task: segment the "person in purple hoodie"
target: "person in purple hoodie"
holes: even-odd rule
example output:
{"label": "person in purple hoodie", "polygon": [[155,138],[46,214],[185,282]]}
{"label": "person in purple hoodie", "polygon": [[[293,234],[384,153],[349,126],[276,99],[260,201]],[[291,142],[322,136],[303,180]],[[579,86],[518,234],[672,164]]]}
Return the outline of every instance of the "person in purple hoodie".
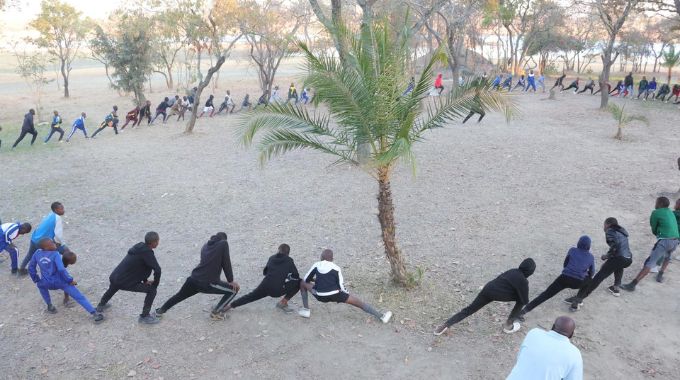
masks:
{"label": "person in purple hoodie", "polygon": [[585,285],[592,277],[595,272],[594,256],[590,253],[591,239],[585,235],[580,237],[576,247],[570,248],[565,259],[562,272],[545,291],[527,304],[521,311],[518,319],[522,319],[524,315],[565,289],[579,289]]}
{"label": "person in purple hoodie", "polygon": [[[80,291],[76,287],[77,283],[64,267],[62,256],[57,250],[56,242],[49,238],[42,238],[38,244],[39,248],[31,258],[28,269],[31,278],[38,288],[43,299],[47,305],[47,312],[53,314],[57,312],[51,301],[49,290],[62,290],[82,306],[87,312],[91,314],[94,321],[99,322],[104,319],[103,315],[97,311]],[[40,269],[39,275],[36,268]]]}

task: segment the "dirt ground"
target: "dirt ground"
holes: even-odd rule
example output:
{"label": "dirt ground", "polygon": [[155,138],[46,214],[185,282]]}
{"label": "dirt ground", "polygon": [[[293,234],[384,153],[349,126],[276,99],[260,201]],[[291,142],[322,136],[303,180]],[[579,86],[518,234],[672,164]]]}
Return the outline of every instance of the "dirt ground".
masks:
{"label": "dirt ground", "polygon": [[[516,96],[522,114],[508,124],[497,114],[491,114],[481,123],[456,124],[430,134],[427,142],[417,146],[418,171],[415,177],[403,166],[393,180],[400,243],[411,267],[424,269],[423,285],[409,292],[391,286],[379,236],[374,181],[358,169],[330,166],[331,158],[311,152],[293,153],[260,168],[255,149],[243,149],[235,133],[234,115],[199,120],[194,135],[182,135],[183,125],[174,121],[126,131],[116,137],[109,129],[90,141],[78,136],[69,144],[23,145],[14,152],[7,151],[17,134],[14,128],[2,131],[0,213],[2,219],[38,222],[55,199],[65,203],[65,239],[80,259],[70,271],[84,294],[95,304],[105,291],[111,270],[148,229],[158,231],[162,240],[156,254],[163,270],[156,307],[177,291],[199,258],[199,247],[216,231],[228,232],[235,275],[245,293],[259,283],[262,266],[280,243],[288,243],[300,271],[306,271],[325,246],[334,249],[350,291],[380,308],[395,312],[390,325],[378,324],[361,312],[342,305],[324,305],[311,300],[312,319],[276,312],[272,298],[233,311],[225,322],[211,322],[207,312],[218,296],[198,295],[173,308],[158,326],[140,326],[136,320],[144,296],[122,292],[116,295],[102,325],[93,325],[81,308],[60,308],[57,315],[46,315],[41,297],[29,279],[11,277],[7,260],[0,266],[0,344],[5,354],[0,363],[0,379],[57,379],[295,378],[496,379],[506,377],[515,362],[517,350],[527,331],[537,326],[548,328],[557,316],[570,313],[561,293],[530,314],[519,333],[507,337],[499,328],[512,305],[495,303],[435,339],[432,328],[468,303],[484,283],[529,256],[537,261],[537,271],[530,279],[530,296],[536,296],[560,273],[563,256],[582,233],[591,235],[596,258],[606,251],[602,221],[613,215],[629,230],[635,260],[623,279],[628,280],[638,271],[654,241],[647,222],[657,194],[670,194],[674,202],[680,181],[677,164],[679,109],[669,104],[633,102],[626,109],[649,116],[651,126],[634,125],[624,131],[625,141],[611,139],[616,130],[610,116],[597,110],[599,97],[568,94],[549,102],[544,94]],[[680,269],[675,259],[663,285],[646,278],[635,293],[613,298],[606,290],[611,278],[589,297],[581,311],[573,315],[578,327],[573,341],[581,350],[588,379],[674,379],[680,371]],[[46,109],[58,108],[69,125],[81,110],[89,112],[89,133],[115,102],[125,113],[132,103],[106,88],[106,80],[93,68],[73,73],[73,98],[65,100],[52,93],[45,99]],[[3,126],[19,124],[29,98],[21,83],[4,74],[0,94]],[[239,101],[246,90],[257,93],[253,72],[241,63],[227,67],[217,97],[229,88]],[[284,87],[294,69],[286,66],[278,82]],[[17,240],[22,255],[28,247],[28,237]],[[166,91],[149,94],[155,107]]]}

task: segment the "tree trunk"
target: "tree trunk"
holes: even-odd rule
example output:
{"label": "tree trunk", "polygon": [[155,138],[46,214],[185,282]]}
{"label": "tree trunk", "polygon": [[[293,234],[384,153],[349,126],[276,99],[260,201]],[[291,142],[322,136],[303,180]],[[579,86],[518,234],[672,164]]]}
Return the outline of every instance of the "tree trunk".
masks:
{"label": "tree trunk", "polygon": [[63,78],[64,86],[64,96],[65,98],[69,98],[69,83],[68,79],[69,75],[68,71],[66,67],[66,63],[64,59],[61,59],[61,65],[60,70]]}
{"label": "tree trunk", "polygon": [[618,140],[622,140],[622,130],[621,126],[618,126],[618,129],[616,135],[613,137]]}
{"label": "tree trunk", "polygon": [[396,226],[394,216],[394,208],[390,180],[390,168],[380,168],[378,171],[378,182],[379,186],[378,201],[378,217],[381,227],[385,253],[390,264],[392,273],[392,277],[395,282],[401,285],[408,285],[408,277],[404,260],[398,247],[396,241]]}
{"label": "tree trunk", "polygon": [[194,128],[197,117],[197,112],[200,105],[200,96],[204,88],[209,85],[212,77],[221,67],[226,60],[226,56],[222,55],[217,61],[214,66],[209,69],[207,75],[200,81],[198,86],[194,103],[190,117],[188,121],[185,129],[185,133],[192,133]]}
{"label": "tree trunk", "polygon": [[671,82],[672,70],[672,66],[670,66],[668,67],[668,71],[667,82],[670,87]]}

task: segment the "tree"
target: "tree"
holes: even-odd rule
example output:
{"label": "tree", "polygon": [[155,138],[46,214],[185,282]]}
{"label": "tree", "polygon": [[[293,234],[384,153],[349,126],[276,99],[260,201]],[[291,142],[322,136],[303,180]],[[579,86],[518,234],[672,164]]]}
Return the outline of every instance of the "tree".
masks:
{"label": "tree", "polygon": [[[594,0],[594,6],[597,12],[608,37],[601,54],[602,64],[603,67],[599,79],[600,88],[606,89],[612,65],[619,56],[618,50],[614,55],[614,48],[618,36],[623,26],[631,11],[637,7],[639,0]],[[601,98],[600,109],[606,108],[609,100],[609,95],[607,91],[601,91]]]}
{"label": "tree", "polygon": [[47,49],[48,53],[58,59],[64,86],[64,97],[69,98],[69,78],[72,68],[72,63],[76,57],[80,48],[84,41],[89,28],[89,22],[82,18],[82,13],[70,5],[56,0],[43,0],[41,4],[41,11],[35,20],[31,21],[29,25],[38,31],[40,37],[30,40],[38,46]]}
{"label": "tree", "polygon": [[46,79],[45,72],[47,69],[45,63],[49,60],[42,54],[31,54],[24,52],[18,52],[15,45],[14,50],[14,54],[17,61],[17,66],[16,71],[27,84],[33,93],[33,98],[35,102],[35,107],[37,120],[41,120],[42,110],[42,97],[44,92],[44,88],[51,80]]}
{"label": "tree", "polygon": [[298,30],[303,24],[308,15],[302,14],[294,14],[292,9],[284,7],[281,3],[271,0],[267,0],[262,2],[248,1],[241,4],[245,12],[240,22],[240,29],[251,48],[249,53],[258,70],[258,79],[262,92],[268,96],[271,92],[273,86],[276,73],[283,58],[287,57],[295,47],[294,39]]}
{"label": "tree", "polygon": [[[192,133],[196,120],[202,92],[209,84],[214,74],[219,71],[236,43],[243,35],[238,34],[227,43],[225,43],[229,34],[234,35],[238,29],[236,21],[239,15],[239,8],[236,0],[215,0],[213,8],[208,11],[207,15],[200,13],[204,7],[203,0],[186,0],[180,4],[180,9],[186,16],[182,21],[181,27],[190,44],[197,51],[197,74],[199,81],[195,96],[193,108],[185,129],[185,133]],[[212,62],[205,76],[202,75],[201,65],[202,53],[205,49],[215,57],[216,61]]]}
{"label": "tree", "polygon": [[608,105],[608,109],[614,119],[617,123],[617,132],[614,138],[618,140],[622,140],[622,129],[634,121],[639,121],[645,124],[649,124],[648,120],[645,116],[639,115],[629,115],[625,113],[625,105],[620,107],[613,103]]}
{"label": "tree", "polygon": [[89,45],[107,60],[112,68],[113,87],[118,90],[133,94],[137,105],[141,104],[145,101],[144,86],[149,76],[152,72],[152,63],[150,38],[148,25],[150,20],[139,10],[133,11],[121,11],[120,19],[116,24],[116,29],[110,33],[105,32],[99,25],[95,29],[95,36]]}
{"label": "tree", "polygon": [[670,45],[668,50],[663,52],[662,55],[664,61],[661,65],[668,68],[667,78],[667,82],[670,87],[673,66],[674,67],[677,66],[680,61],[680,51],[678,52],[675,51],[675,45]]}
{"label": "tree", "polygon": [[312,150],[325,153],[337,159],[336,163],[361,167],[378,182],[378,213],[385,253],[390,264],[393,279],[399,284],[409,285],[409,278],[404,258],[397,244],[391,181],[395,168],[400,160],[411,163],[415,171],[414,144],[423,140],[428,132],[464,115],[471,109],[478,107],[505,111],[508,116],[513,108],[500,93],[490,91],[482,80],[459,88],[431,103],[428,94],[435,64],[445,62],[446,56],[441,49],[434,53],[422,71],[411,94],[404,96],[403,92],[410,76],[407,72],[409,57],[409,31],[405,27],[394,33],[384,21],[362,27],[359,37],[350,35],[338,36],[333,39],[347,41],[347,49],[343,61],[333,55],[313,54],[304,43],[297,43],[305,58],[307,73],[306,82],[316,90],[314,101],[325,106],[329,112],[310,113],[302,106],[286,104],[273,104],[265,108],[258,108],[241,121],[240,131],[244,144],[251,145],[256,135],[262,135],[259,140],[260,160],[264,163],[274,157],[295,150]]}
{"label": "tree", "polygon": [[182,48],[185,46],[186,38],[177,26],[185,15],[180,9],[174,8],[165,8],[164,10],[156,14],[152,19],[154,42],[154,72],[161,74],[164,78],[168,89],[174,88],[175,84],[173,73],[173,69],[177,61],[177,57]]}

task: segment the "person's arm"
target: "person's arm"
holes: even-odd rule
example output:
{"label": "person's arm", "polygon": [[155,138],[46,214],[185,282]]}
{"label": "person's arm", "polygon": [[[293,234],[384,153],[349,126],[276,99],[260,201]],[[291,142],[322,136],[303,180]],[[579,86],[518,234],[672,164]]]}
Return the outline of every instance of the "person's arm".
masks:
{"label": "person's arm", "polygon": [[271,261],[271,258],[270,258],[267,263],[263,269],[263,275],[266,276],[267,274],[269,265]]}
{"label": "person's arm", "polygon": [[652,233],[655,236],[657,236],[657,232],[658,218],[657,214],[655,212],[652,212],[651,216],[650,214],[650,225]]}
{"label": "person's arm", "polygon": [[145,254],[144,257],[144,261],[146,265],[152,269],[154,273],[153,286],[156,287],[159,285],[161,276],[161,268],[155,256],[156,255],[152,253],[150,254]]}
{"label": "person's arm", "polygon": [[56,262],[57,269],[61,276],[67,283],[72,284],[74,283],[74,280],[65,267],[64,268],[63,261],[61,255],[57,253],[55,256],[60,256],[52,259]]}
{"label": "person's arm", "polygon": [[297,268],[295,264],[293,259],[292,258],[290,262],[292,268],[291,269],[292,277],[296,279],[300,278],[300,276]]}
{"label": "person's arm", "polygon": [[307,273],[304,278],[305,283],[309,283],[313,281],[315,276],[316,276],[317,270],[316,265],[317,264],[313,265]]}
{"label": "person's arm", "polygon": [[344,281],[341,269],[338,266],[338,278],[340,290],[343,292],[348,293],[345,287],[344,286]]}
{"label": "person's arm", "polygon": [[28,271],[31,278],[34,283],[36,283],[40,281],[40,277],[38,276],[36,268],[37,264],[37,260],[36,257],[38,257],[34,254],[31,259],[28,266]]}
{"label": "person's arm", "polygon": [[609,247],[609,249],[607,253],[603,259],[605,259],[614,256],[616,253],[616,235],[615,237],[616,232],[612,229],[611,228],[606,231],[605,238],[606,236],[606,242]]}
{"label": "person's arm", "polygon": [[583,365],[581,353],[577,351],[577,357],[574,358],[569,372],[563,380],[583,380]]}
{"label": "person's arm", "polygon": [[569,262],[570,258],[570,257],[569,253],[568,253],[565,258],[563,265],[563,268],[566,268]]}
{"label": "person's arm", "polygon": [[58,245],[62,245],[64,244],[63,239],[63,226],[62,219],[58,214],[56,217],[54,231],[54,240]]}
{"label": "person's arm", "polygon": [[524,278],[517,284],[516,291],[518,298],[518,302],[519,302],[523,305],[524,305],[528,304],[529,300],[528,293],[528,281]]}
{"label": "person's arm", "polygon": [[233,276],[232,265],[231,265],[229,249],[228,243],[225,243],[224,246],[222,254],[222,267],[228,283],[230,283],[234,281]]}

